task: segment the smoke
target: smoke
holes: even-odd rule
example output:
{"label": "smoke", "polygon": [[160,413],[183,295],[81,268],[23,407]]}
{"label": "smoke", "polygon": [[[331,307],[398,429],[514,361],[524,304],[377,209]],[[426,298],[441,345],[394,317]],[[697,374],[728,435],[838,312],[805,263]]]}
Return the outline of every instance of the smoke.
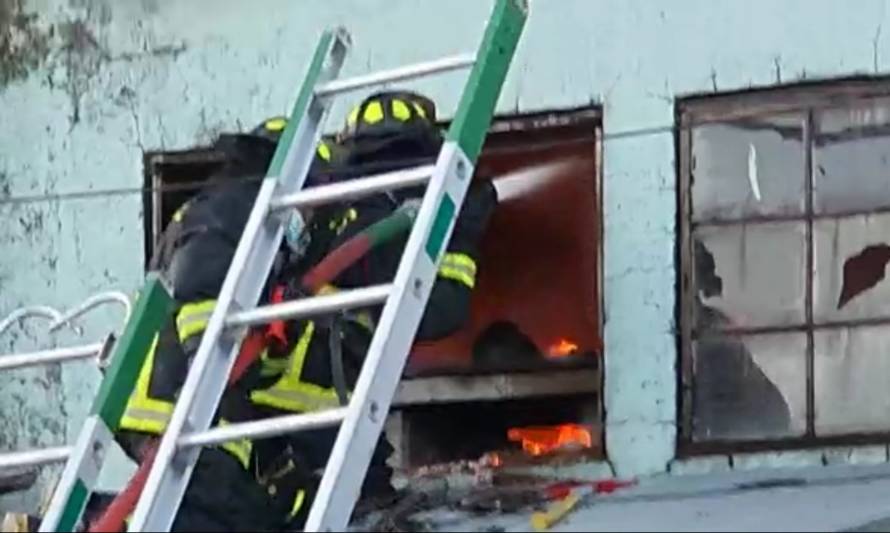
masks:
{"label": "smoke", "polygon": [[522,197],[546,185],[554,178],[565,172],[574,160],[561,160],[552,162],[521,168],[496,177],[492,180],[498,195],[499,201],[503,202]]}

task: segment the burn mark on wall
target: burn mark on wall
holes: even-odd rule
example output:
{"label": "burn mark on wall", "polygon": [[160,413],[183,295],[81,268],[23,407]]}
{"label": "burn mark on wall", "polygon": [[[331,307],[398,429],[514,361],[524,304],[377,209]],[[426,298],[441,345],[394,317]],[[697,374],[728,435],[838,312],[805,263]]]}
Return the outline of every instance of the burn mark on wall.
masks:
{"label": "burn mark on wall", "polygon": [[102,62],[108,60],[109,56],[100,45],[96,36],[84,20],[79,19],[59,25],[59,33],[62,39],[62,61],[67,74],[64,86],[71,103],[71,114],[69,118],[69,123],[72,128],[79,123],[82,98],[89,88],[91,79],[99,72]]}
{"label": "burn mark on wall", "polygon": [[11,185],[9,175],[5,172],[0,172],[0,199],[3,199],[11,197]]}
{"label": "burn mark on wall", "polygon": [[886,263],[890,262],[890,247],[886,244],[866,246],[861,252],[850,257],[845,261],[843,271],[843,284],[837,307],[839,309],[843,308],[847,303],[860,294],[872,288],[885,278]]}
{"label": "burn mark on wall", "polygon": [[0,89],[14,82],[26,79],[31,71],[39,67],[46,58],[50,49],[50,41],[52,37],[52,27],[45,31],[38,27],[36,14],[25,12],[24,0],[3,0],[0,4]]}

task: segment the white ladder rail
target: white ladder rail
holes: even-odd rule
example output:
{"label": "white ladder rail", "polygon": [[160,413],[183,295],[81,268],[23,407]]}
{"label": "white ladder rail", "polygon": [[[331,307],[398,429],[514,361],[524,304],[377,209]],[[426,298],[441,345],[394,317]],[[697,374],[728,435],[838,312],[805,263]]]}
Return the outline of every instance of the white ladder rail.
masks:
{"label": "white ladder rail", "polygon": [[[306,84],[295,106],[295,112],[282,137],[272,163],[273,177],[266,178],[261,187],[202,339],[161,442],[153,465],[130,525],[130,531],[170,531],[199,453],[199,448],[187,448],[178,456],[178,443],[182,435],[195,431],[206,431],[209,427],[225,388],[228,375],[235,361],[243,332],[224,332],[226,318],[233,311],[253,309],[258,301],[283,234],[283,218],[268,216],[273,197],[299,190],[304,182],[321,135],[320,124],[330,104],[321,102],[312,93],[306,94]],[[341,31],[326,36],[317,50],[310,69],[317,69],[315,75],[328,79],[336,76],[342,66],[348,46],[349,35]],[[328,67],[322,71],[325,60]]]}

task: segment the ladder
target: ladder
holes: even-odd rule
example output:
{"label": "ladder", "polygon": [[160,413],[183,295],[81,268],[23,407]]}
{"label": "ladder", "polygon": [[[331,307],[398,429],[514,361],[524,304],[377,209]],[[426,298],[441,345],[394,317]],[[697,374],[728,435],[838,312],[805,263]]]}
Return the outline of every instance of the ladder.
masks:
{"label": "ladder", "polygon": [[[341,80],[336,80],[351,42],[343,28],[324,32],[316,49],[286,127],[262,185],[172,415],[129,526],[129,531],[170,531],[201,448],[244,438],[259,439],[305,430],[341,425],[306,524],[306,531],[342,531],[347,527],[430,293],[439,262],[466,193],[502,87],[528,13],[527,0],[496,0],[478,52]],[[349,405],[316,413],[283,416],[209,429],[247,328],[277,320],[300,319],[381,304],[385,305]],[[261,307],[256,307],[282,238],[288,209],[338,202],[418,184],[427,186],[395,277],[390,283]],[[333,97],[347,92],[467,67],[473,67],[436,164],[302,190]],[[121,413],[97,412],[87,421],[73,450],[41,530],[69,530],[80,515],[97,471],[97,452],[109,441]],[[139,339],[122,339],[123,350],[149,347],[144,332],[160,329],[129,327],[155,313],[169,304],[158,287],[150,314],[144,298],[127,329]],[[122,409],[136,376],[127,373],[115,389],[115,380],[106,378],[96,404]],[[125,366],[123,357],[111,367]]]}
{"label": "ladder", "polygon": [[41,522],[40,531],[73,531],[77,524],[98,479],[100,468],[113,441],[113,432],[117,429],[128,399],[131,394],[140,369],[156,333],[161,327],[165,317],[173,310],[173,301],[168,291],[156,274],[149,274],[142,290],[137,294],[134,310],[125,294],[115,292],[101,293],[88,299],[81,305],[66,313],[44,306],[37,306],[19,309],[0,322],[0,332],[15,322],[28,316],[38,316],[52,320],[47,331],[52,332],[102,303],[115,301],[124,304],[128,318],[119,339],[112,334],[107,335],[103,342],[27,353],[0,355],[0,372],[34,366],[97,358],[101,367],[106,360],[110,363],[88,416],[74,445],[0,454],[0,472],[67,462],[45,517]]}

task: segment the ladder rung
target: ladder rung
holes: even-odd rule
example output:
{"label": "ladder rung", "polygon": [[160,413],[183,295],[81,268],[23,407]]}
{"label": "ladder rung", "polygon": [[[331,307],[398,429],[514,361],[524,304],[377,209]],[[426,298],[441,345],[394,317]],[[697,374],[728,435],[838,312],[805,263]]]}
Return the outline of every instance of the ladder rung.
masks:
{"label": "ladder rung", "polygon": [[334,426],[340,423],[346,417],[347,407],[342,407],[313,413],[281,416],[255,421],[228,425],[212,429],[205,432],[186,435],[180,439],[179,446],[183,448],[216,445],[245,438],[256,439],[268,438],[290,433]]}
{"label": "ladder rung", "polygon": [[260,307],[251,310],[233,313],[226,318],[225,325],[228,327],[266,324],[277,320],[296,319],[327,314],[337,311],[353,309],[383,303],[392,291],[393,284],[383,284],[363,288],[350,290],[327,295],[304,298],[288,302]]}
{"label": "ladder rung", "polygon": [[72,449],[70,446],[62,446],[18,452],[0,453],[0,472],[4,471],[8,469],[39,466],[66,461],[70,454]]}
{"label": "ladder rung", "polygon": [[99,343],[70,347],[16,354],[0,355],[0,371],[33,366],[91,358],[97,356],[106,344],[99,341]]}
{"label": "ladder rung", "polygon": [[435,165],[425,165],[419,167],[374,175],[321,186],[312,187],[272,200],[270,207],[271,211],[295,207],[308,207],[327,204],[333,202],[353,199],[379,192],[425,184],[430,178]]}
{"label": "ladder rung", "polygon": [[467,53],[435,60],[377,72],[352,78],[331,81],[317,86],[315,94],[320,97],[326,97],[381,84],[398,81],[470,67],[475,63],[476,53]]}

